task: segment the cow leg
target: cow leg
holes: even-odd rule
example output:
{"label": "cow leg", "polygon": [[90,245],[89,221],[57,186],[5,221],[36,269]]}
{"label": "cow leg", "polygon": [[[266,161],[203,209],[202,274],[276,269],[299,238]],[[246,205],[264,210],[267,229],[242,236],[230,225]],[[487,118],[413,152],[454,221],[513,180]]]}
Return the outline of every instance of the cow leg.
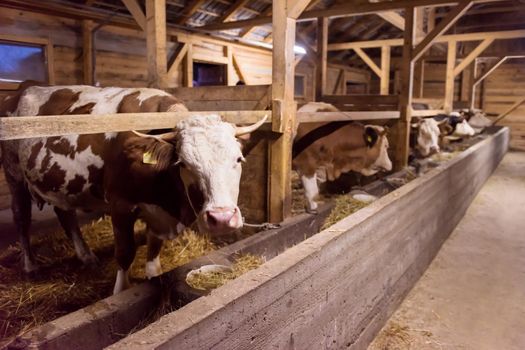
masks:
{"label": "cow leg", "polygon": [[306,200],[307,200],[306,207],[306,211],[310,213],[316,213],[318,205],[315,199],[318,196],[319,192],[316,173],[309,177],[301,174],[301,180],[304,188]]}
{"label": "cow leg", "polygon": [[145,274],[148,279],[158,276],[162,274],[162,270],[160,260],[160,252],[162,247],[163,241],[159,238],[154,235],[149,230],[147,237],[147,260],[145,266]]}
{"label": "cow leg", "polygon": [[112,205],[111,215],[115,240],[115,256],[119,267],[113,292],[114,295],[130,287],[129,277],[128,276],[130,267],[135,257],[136,249],[134,237],[134,224],[136,220],[136,214],[134,214],[131,208],[120,208],[116,205]]}
{"label": "cow leg", "polygon": [[24,183],[17,183],[9,180],[9,176],[6,172],[6,176],[12,195],[12,203],[11,207],[14,220],[20,240],[23,256],[23,268],[26,273],[32,272],[38,269],[38,264],[37,264],[31,249],[30,242],[29,230],[31,222],[31,196]]}
{"label": "cow leg", "polygon": [[60,223],[66,234],[73,242],[74,247],[77,257],[86,265],[95,265],[99,262],[96,256],[91,250],[83,238],[82,233],[78,224],[78,219],[75,210],[63,210],[57,207],[54,207],[54,210]]}

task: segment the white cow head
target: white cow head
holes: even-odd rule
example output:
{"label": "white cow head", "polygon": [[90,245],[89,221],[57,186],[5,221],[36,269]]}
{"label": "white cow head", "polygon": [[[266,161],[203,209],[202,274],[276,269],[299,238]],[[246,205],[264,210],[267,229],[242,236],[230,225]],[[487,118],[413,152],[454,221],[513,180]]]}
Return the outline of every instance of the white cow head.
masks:
{"label": "white cow head", "polygon": [[[197,116],[182,121],[177,124],[175,131],[160,135],[140,135],[146,137],[152,137],[166,144],[170,144],[172,153],[175,145],[178,156],[178,163],[180,170],[180,176],[184,185],[188,199],[197,218],[197,222],[200,231],[215,234],[222,234],[243,227],[242,215],[237,204],[241,174],[241,164],[244,160],[237,137],[254,131],[264,123],[266,117],[251,126],[240,127],[221,121],[220,116]],[[161,153],[169,152],[169,150],[159,151],[164,147],[160,147],[153,157],[162,158]]]}
{"label": "white cow head", "polygon": [[457,136],[473,136],[475,133],[474,129],[470,126],[467,120],[463,119],[462,121],[456,124],[456,127],[453,134]]}
{"label": "white cow head", "polygon": [[438,122],[431,118],[424,118],[415,123],[411,124],[412,128],[417,129],[417,140],[416,149],[425,157],[440,151],[439,142],[440,131]]}

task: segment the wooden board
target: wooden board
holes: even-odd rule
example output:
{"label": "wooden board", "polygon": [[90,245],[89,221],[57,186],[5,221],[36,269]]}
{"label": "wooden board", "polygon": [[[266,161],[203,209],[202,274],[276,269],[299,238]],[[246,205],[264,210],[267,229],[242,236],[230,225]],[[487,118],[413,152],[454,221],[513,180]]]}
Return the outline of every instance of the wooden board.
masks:
{"label": "wooden board", "polygon": [[445,164],[389,194],[331,227],[281,254],[267,263],[173,313],[167,315],[157,322],[109,347],[115,349],[167,348],[174,349],[242,349],[293,348],[298,349],[343,348],[364,349],[424,271],[450,233],[461,219],[476,194],[496,167],[508,148],[509,130],[502,127],[491,137],[479,143]]}

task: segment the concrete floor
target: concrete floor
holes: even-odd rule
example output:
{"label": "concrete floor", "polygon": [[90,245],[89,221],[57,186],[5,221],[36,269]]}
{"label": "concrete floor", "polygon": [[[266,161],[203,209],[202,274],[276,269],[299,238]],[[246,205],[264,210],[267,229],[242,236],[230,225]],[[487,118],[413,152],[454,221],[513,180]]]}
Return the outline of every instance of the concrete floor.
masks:
{"label": "concrete floor", "polygon": [[500,350],[525,349],[525,153],[512,152],[507,154],[500,165],[481,190],[464,217],[446,242],[429,268],[368,349],[451,349]]}

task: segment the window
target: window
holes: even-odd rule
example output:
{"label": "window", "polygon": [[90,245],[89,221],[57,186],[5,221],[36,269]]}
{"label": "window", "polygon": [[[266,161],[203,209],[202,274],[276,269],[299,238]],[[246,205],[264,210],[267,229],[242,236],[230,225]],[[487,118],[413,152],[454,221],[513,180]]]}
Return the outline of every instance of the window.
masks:
{"label": "window", "polygon": [[294,96],[297,97],[302,98],[306,96],[306,76],[304,75],[295,75],[294,84]]}
{"label": "window", "polygon": [[193,86],[204,86],[223,85],[227,85],[226,75],[227,73],[226,65],[220,64],[214,64],[206,63],[194,62],[193,67]]}
{"label": "window", "polygon": [[0,35],[0,89],[16,89],[19,83],[25,80],[35,80],[44,82],[53,83],[52,68],[49,51],[51,46],[46,39],[36,38],[21,38],[13,36]]}

